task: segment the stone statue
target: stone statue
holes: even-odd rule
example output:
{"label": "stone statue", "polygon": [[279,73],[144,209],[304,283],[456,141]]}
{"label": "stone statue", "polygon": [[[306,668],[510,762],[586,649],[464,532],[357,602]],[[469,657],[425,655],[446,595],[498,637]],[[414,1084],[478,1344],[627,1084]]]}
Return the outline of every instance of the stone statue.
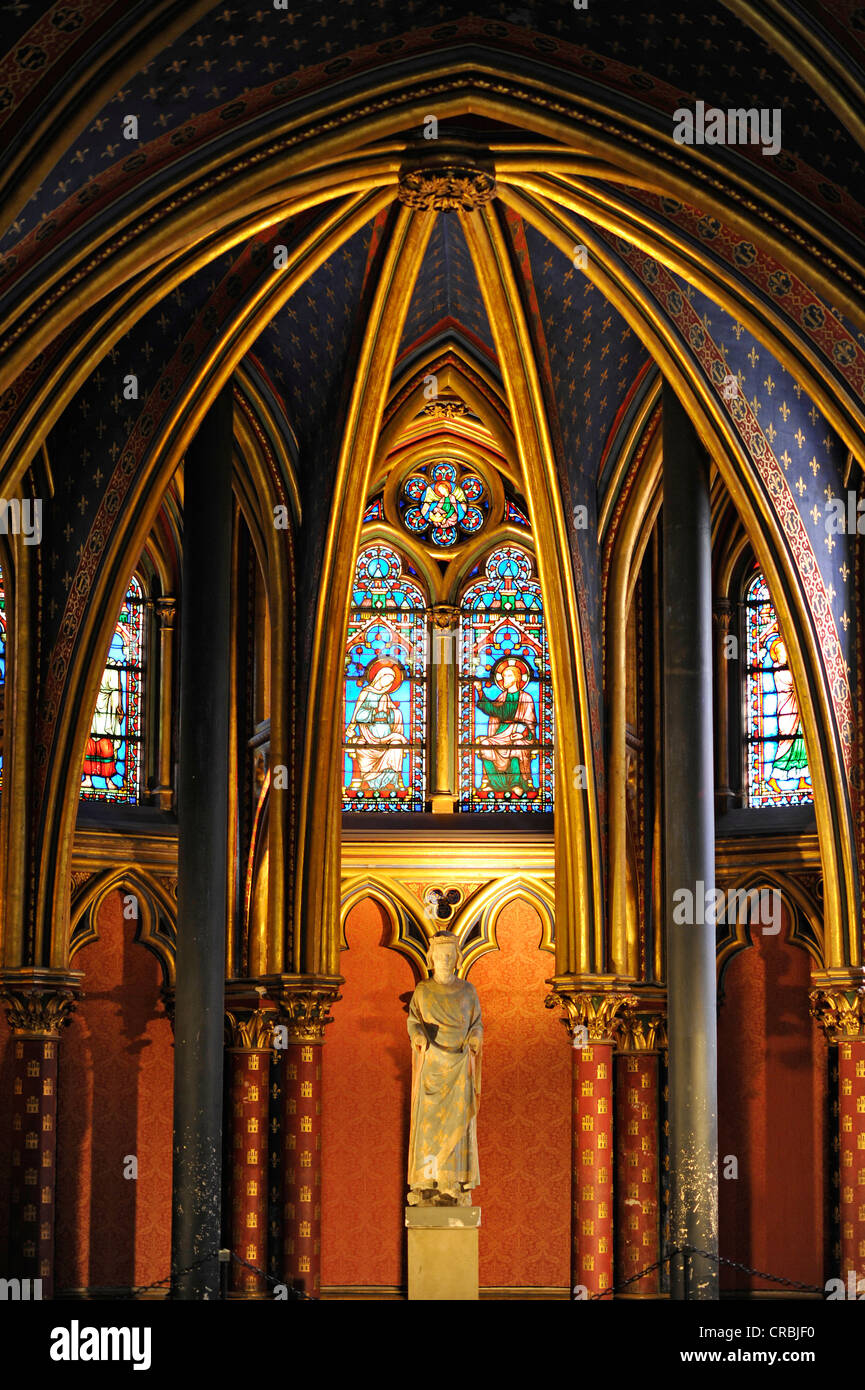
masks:
{"label": "stone statue", "polygon": [[412,1046],[412,1089],[408,1173],[409,1205],[471,1205],[471,1191],[480,1183],[475,1125],[481,1089],[482,1024],[479,1000],[474,986],[454,975],[460,956],[458,938],[450,931],[440,931],[432,937],[427,959],[433,970],[433,977],[420,982],[414,992],[409,1009],[408,1030]]}

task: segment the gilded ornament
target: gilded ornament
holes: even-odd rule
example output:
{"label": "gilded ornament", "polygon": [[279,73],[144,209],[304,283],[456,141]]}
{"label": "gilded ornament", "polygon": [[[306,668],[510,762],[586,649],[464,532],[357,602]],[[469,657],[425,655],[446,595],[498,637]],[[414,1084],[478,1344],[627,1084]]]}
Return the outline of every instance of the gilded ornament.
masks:
{"label": "gilded ornament", "polygon": [[453,164],[404,171],[400,177],[397,196],[400,202],[416,210],[454,211],[459,210],[470,212],[488,204],[495,195],[496,185],[495,178],[490,172],[467,164]]}
{"label": "gilded ornament", "polygon": [[12,986],[6,984],[0,990],[0,994],[10,1027],[16,1036],[47,1037],[59,1037],[62,1028],[71,1022],[71,1016],[77,1005],[76,994],[72,988],[42,989],[37,986],[28,989],[26,985]]}
{"label": "gilded ornament", "polygon": [[639,1003],[637,996],[630,993],[572,991],[567,985],[558,985],[545,1000],[545,1006],[550,1009],[560,1007],[565,1010],[566,1017],[561,1020],[573,1039],[579,1028],[585,1028],[589,1043],[615,1041],[631,1023],[632,1016]]}
{"label": "gilded ornament", "polygon": [[259,1009],[234,1012],[226,1011],[225,1018],[226,1046],[231,1049],[244,1050],[264,1050],[272,1047],[272,1042],[275,1011]]}
{"label": "gilded ornament", "polygon": [[287,1028],[289,1043],[323,1043],[325,1026],[333,1021],[329,1016],[331,1006],[342,997],[338,992],[338,985],[341,981],[323,981],[319,983],[297,985],[285,984],[273,996],[278,1004],[278,1017],[274,1021],[274,1026],[283,1026]]}
{"label": "gilded ornament", "polygon": [[823,987],[812,990],[810,994],[810,1013],[818,1022],[830,1041],[865,1038],[865,985],[849,988],[840,985],[833,987]]}

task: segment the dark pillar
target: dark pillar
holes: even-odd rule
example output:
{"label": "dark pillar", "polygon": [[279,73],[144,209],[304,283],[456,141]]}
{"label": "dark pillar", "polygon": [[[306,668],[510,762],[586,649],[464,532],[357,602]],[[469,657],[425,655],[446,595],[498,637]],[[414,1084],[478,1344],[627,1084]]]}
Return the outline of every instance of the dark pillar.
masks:
{"label": "dark pillar", "polygon": [[[717,1093],[715,924],[706,922],[706,894],[714,889],[714,827],[711,632],[711,543],[708,458],[681,403],[667,382],[663,391],[663,485],[664,859],[667,931],[671,1243],[674,1249],[689,1245],[717,1256]],[[677,1300],[718,1298],[717,1260],[700,1255],[675,1256],[671,1264],[671,1297]],[[690,922],[677,925],[673,919],[674,905],[682,918],[682,900],[672,896],[683,889],[691,894]]]}
{"label": "dark pillar", "polygon": [[175,1001],[174,1148],[172,1248],[173,1298],[189,1300],[217,1298],[219,1286],[217,1263],[221,1223],[221,1137],[227,865],[230,615],[232,399],[230,383],[211,406],[186,454],[184,470],[183,581],[181,619],[178,815],[179,822],[177,975]]}

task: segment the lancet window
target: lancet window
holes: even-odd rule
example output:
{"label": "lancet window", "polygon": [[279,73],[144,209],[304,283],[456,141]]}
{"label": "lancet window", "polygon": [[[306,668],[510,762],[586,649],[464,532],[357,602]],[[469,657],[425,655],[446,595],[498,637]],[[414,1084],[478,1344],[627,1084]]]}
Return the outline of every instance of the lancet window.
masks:
{"label": "lancet window", "polygon": [[785,807],[809,804],[813,801],[813,791],[798,701],[776,612],[763,574],[758,571],[747,580],[744,597],[746,656],[745,667],[745,769],[748,806],[755,807]]}
{"label": "lancet window", "polygon": [[132,575],[114,631],[98,694],[83,762],[80,796],[85,799],[107,802],[139,803],[141,792],[142,755],[144,591],[140,580]]}
{"label": "lancet window", "polygon": [[529,809],[549,811],[553,810],[553,707],[541,590],[528,552],[509,544],[493,551],[480,567],[483,576],[466,587],[461,604],[459,696],[459,777],[461,810],[493,812]]}
{"label": "lancet window", "polygon": [[344,697],[344,809],[350,811],[423,811],[426,792],[427,657],[426,630],[427,597],[408,561],[388,545],[379,543],[364,547],[357,560],[347,640]]}

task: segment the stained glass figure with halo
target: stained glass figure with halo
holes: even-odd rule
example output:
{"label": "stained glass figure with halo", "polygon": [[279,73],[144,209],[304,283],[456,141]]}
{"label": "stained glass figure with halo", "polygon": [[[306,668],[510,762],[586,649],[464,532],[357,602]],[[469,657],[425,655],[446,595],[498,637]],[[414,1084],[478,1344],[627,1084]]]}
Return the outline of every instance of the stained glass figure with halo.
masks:
{"label": "stained glass figure with halo", "polygon": [[423,811],[425,790],[426,661],[426,597],[418,581],[407,574],[408,562],[385,543],[364,547],[357,559],[346,651],[344,699],[344,811]]}
{"label": "stained glass figure with halo", "polygon": [[466,811],[551,811],[553,807],[553,707],[541,592],[529,554],[510,544],[493,551],[483,564],[483,577],[466,588],[461,603],[460,660],[460,808]]}
{"label": "stained glass figure with halo", "polygon": [[487,499],[485,486],[480,477],[470,473],[459,475],[456,467],[446,460],[432,465],[429,469],[410,475],[403,484],[404,504],[402,519],[407,529],[415,535],[426,535],[435,546],[448,547],[455,545],[458,541],[479,531],[484,524]]}

